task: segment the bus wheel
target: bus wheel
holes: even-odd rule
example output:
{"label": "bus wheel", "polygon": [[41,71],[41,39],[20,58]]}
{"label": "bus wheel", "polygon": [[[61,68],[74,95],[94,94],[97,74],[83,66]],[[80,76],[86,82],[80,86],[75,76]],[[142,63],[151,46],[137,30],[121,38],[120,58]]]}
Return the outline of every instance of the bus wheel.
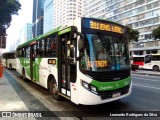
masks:
{"label": "bus wheel", "polygon": [[159,71],[159,67],[157,66],[153,66],[153,70],[155,71]]}
{"label": "bus wheel", "polygon": [[25,82],[26,81],[25,70],[23,68],[22,73],[22,78]]}
{"label": "bus wheel", "polygon": [[49,85],[50,89],[49,87],[50,91],[51,94],[53,99],[58,100],[56,101],[60,100],[60,95],[58,94],[59,92],[58,93],[58,88],[57,84],[54,80],[53,78],[50,82],[50,87]]}
{"label": "bus wheel", "polygon": [[12,69],[12,65],[10,63],[9,67],[10,71]]}

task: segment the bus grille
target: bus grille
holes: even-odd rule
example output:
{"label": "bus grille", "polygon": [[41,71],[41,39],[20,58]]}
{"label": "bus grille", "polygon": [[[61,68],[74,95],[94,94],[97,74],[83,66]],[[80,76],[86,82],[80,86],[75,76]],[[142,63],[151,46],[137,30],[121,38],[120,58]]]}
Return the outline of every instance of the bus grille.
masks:
{"label": "bus grille", "polygon": [[110,98],[112,98],[112,95],[115,93],[120,93],[120,95],[122,95],[127,94],[129,90],[129,86],[127,86],[119,89],[107,91],[99,92],[98,93],[102,100]]}

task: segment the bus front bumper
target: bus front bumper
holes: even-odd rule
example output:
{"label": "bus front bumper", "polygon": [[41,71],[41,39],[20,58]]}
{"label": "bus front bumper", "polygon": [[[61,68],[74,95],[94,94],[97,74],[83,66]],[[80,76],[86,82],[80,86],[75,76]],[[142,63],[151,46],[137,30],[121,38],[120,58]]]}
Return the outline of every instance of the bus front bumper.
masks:
{"label": "bus front bumper", "polygon": [[106,103],[111,102],[116,100],[121,99],[130,95],[132,90],[132,80],[131,83],[129,87],[128,92],[125,94],[119,95],[121,96],[114,97],[103,99],[101,95],[97,95],[85,89],[83,89],[83,91],[79,94],[79,98],[78,101],[79,99],[79,104],[88,105],[93,105]]}

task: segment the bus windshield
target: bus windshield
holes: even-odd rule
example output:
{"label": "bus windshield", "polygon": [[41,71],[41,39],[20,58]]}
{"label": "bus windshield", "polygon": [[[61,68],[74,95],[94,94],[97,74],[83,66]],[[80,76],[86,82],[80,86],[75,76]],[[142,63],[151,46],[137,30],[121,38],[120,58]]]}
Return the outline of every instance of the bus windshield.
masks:
{"label": "bus windshield", "polygon": [[103,71],[116,70],[129,69],[130,67],[129,57],[128,48],[128,43],[126,39],[122,37],[116,37],[104,35],[99,32],[95,34],[84,34],[85,40],[85,47],[80,62],[80,66],[82,70],[95,71]]}

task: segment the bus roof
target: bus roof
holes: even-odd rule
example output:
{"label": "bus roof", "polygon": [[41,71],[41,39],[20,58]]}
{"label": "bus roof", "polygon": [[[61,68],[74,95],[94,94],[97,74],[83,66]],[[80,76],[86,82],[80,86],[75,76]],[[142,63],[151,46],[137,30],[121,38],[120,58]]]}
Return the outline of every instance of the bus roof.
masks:
{"label": "bus roof", "polygon": [[145,57],[147,55],[132,55],[132,57]]}
{"label": "bus roof", "polygon": [[132,55],[132,57],[144,57],[148,55],[149,56],[160,56],[159,52],[158,54],[151,54],[139,55]]}

